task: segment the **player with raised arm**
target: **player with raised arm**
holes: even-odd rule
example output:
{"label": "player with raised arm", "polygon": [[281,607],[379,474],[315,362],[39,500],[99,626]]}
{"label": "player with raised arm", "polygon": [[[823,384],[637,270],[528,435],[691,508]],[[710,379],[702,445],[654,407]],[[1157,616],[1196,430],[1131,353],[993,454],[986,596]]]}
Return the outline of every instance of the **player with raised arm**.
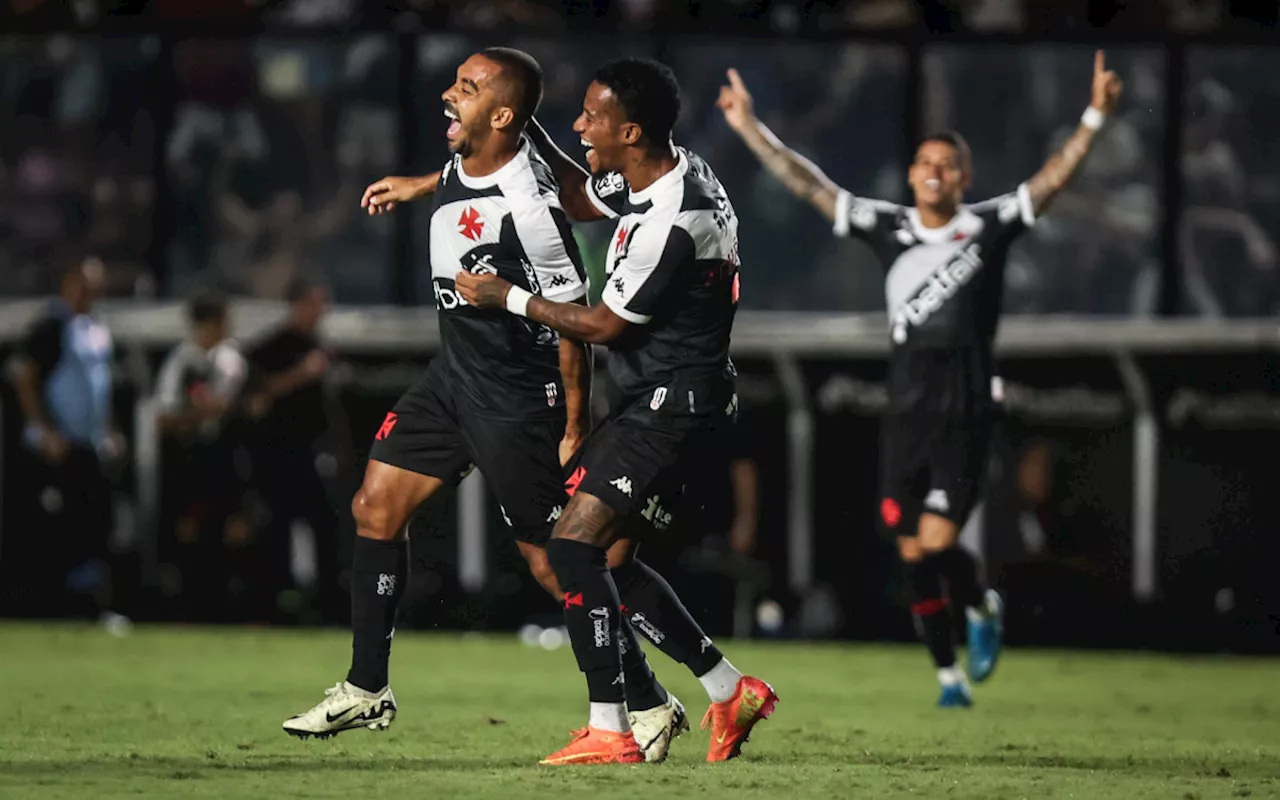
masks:
{"label": "player with raised arm", "polygon": [[726,119],[765,166],[797,196],[811,203],[832,223],[835,235],[857,237],[869,243],[886,271],[885,289],[891,339],[888,386],[890,405],[882,426],[879,528],[895,539],[910,576],[917,626],[936,664],[942,689],[939,706],[970,706],[973,700],[963,671],[956,666],[951,612],[941,584],[945,578],[951,601],[967,610],[969,674],[976,683],[988,679],[995,668],[1002,647],[1002,603],[996,592],[981,587],[974,558],[958,545],[958,533],[975,504],[985,464],[992,421],[993,344],[1001,306],[1004,270],[1010,244],[1038,217],[1079,168],[1123,90],[1118,76],[1106,68],[1102,51],[1095,54],[1091,101],[1076,131],[1034,176],[1008,195],[977,205],[965,205],[962,198],[972,179],[972,158],[966,142],[956,133],[927,136],[919,146],[907,177],[915,197],[914,208],[860,198],[837,186],[818,167],[786,147],[754,114],[751,95],[734,69],[717,102]]}
{"label": "player with raised arm", "polygon": [[[429,227],[429,256],[443,346],[421,380],[400,399],[377,431],[364,481],[352,504],[358,530],[353,552],[352,591],[353,656],[350,672],[317,706],[284,722],[284,731],[299,736],[327,736],[356,728],[386,729],[398,711],[387,676],[395,613],[408,579],[407,524],[412,514],[447,484],[456,484],[476,465],[485,473],[521,551],[542,585],[558,599],[563,597],[542,549],[565,503],[563,465],[588,432],[589,363],[582,340],[560,335],[545,325],[468,305],[454,288],[457,276],[471,272],[500,275],[532,293],[566,303],[582,302],[586,293],[581,259],[559,202],[552,172],[521,132],[542,97],[542,73],[536,61],[521,51],[492,47],[472,56],[458,68],[455,82],[443,95],[452,159],[428,187],[435,192]],[[629,627],[622,628],[627,701],[653,718],[654,735],[664,734],[649,748],[659,761],[673,732],[687,725],[681,705],[657,684]]]}
{"label": "player with raised arm", "polygon": [[547,556],[566,594],[566,619],[576,658],[588,684],[591,718],[568,746],[543,760],[543,764],[628,763],[638,759],[624,702],[616,638],[621,619],[620,593],[631,620],[642,603],[647,622],[663,634],[649,637],[698,675],[712,702],[702,724],[712,727],[708,762],[736,757],[755,723],[771,714],[778,698],[766,682],[742,674],[714,647],[660,576],[634,559],[627,569],[606,569],[606,549],[617,539],[645,527],[669,527],[686,479],[736,417],[735,373],[727,351],[738,297],[737,218],[720,182],[701,158],[672,144],[671,136],[680,108],[679,87],[669,68],[652,60],[626,59],[602,66],[586,91],[582,113],[573,127],[586,147],[593,180],[544,139],[540,144],[561,179],[561,198],[572,216],[617,216],[617,232],[607,257],[602,303],[592,308],[538,296],[496,275],[459,275],[457,286],[468,304],[500,309],[588,342],[608,345],[613,398],[609,418],[589,435],[573,464],[573,493],[547,545]]}

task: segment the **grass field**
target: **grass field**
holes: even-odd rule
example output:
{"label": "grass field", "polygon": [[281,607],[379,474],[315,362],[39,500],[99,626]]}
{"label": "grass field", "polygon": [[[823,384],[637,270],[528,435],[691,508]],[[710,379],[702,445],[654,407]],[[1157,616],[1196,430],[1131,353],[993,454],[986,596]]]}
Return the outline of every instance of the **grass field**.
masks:
{"label": "grass field", "polygon": [[515,639],[398,634],[392,668],[401,717],[387,734],[353,731],[328,741],[296,741],[280,732],[282,718],[311,706],[345,672],[349,637],[337,631],[141,628],[128,638],[112,638],[94,627],[0,625],[0,697],[10,720],[0,730],[0,798],[103,798],[638,797],[718,797],[1175,798],[1280,797],[1280,662],[1259,660],[1013,651],[971,711],[933,709],[935,686],[923,650],[893,647],[729,644],[734,663],[771,681],[783,699],[775,716],[760,726],[740,761],[705,766],[706,734],[696,730],[705,697],[690,675],[658,654],[651,659],[660,676],[689,705],[696,729],[676,742],[667,764],[596,768],[540,768],[533,762],[566,742],[568,730],[585,721],[585,689],[567,649],[549,652],[522,647]]}

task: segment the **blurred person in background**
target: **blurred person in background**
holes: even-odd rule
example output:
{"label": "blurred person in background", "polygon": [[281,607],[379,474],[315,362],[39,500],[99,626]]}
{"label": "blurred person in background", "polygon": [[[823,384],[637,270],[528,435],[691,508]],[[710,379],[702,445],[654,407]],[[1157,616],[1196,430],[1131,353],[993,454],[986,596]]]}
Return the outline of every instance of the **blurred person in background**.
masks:
{"label": "blurred person in background", "polygon": [[40,509],[19,540],[19,549],[29,549],[22,561],[25,575],[40,596],[37,614],[70,611],[62,606],[61,590],[92,598],[94,608],[106,622],[114,618],[109,550],[114,518],[112,471],[121,465],[125,450],[124,440],[113,424],[113,343],[109,330],[91,314],[102,285],[103,267],[97,259],[87,259],[67,269],[61,276],[58,295],[44,316],[36,322],[10,363],[10,373],[25,422],[23,441],[34,460],[24,477]]}
{"label": "blurred person in background", "polygon": [[[166,440],[163,502],[168,506],[162,518],[171,523],[172,541],[163,541],[161,561],[173,561],[165,589],[184,598],[184,619],[219,619],[226,609],[231,579],[252,538],[248,519],[242,510],[246,486],[236,464],[237,438],[232,416],[247,374],[247,364],[234,341],[228,338],[228,312],[225,299],[213,293],[198,296],[188,304],[189,337],[172,350],[160,370],[158,381],[159,427]],[[238,594],[244,594],[248,582],[240,577]]]}
{"label": "blurred person in background", "polygon": [[907,177],[916,198],[914,207],[860,198],[834,184],[818,167],[786,147],[754,114],[752,97],[734,69],[718,101],[727,121],[772,174],[832,222],[835,235],[857,237],[871,244],[885,270],[885,291],[890,323],[889,410],[882,425],[880,530],[895,539],[912,585],[917,626],[937,668],[941,708],[973,705],[967,677],[956,661],[951,601],[964,608],[969,625],[968,672],[976,683],[991,676],[1001,652],[1003,604],[998,593],[983,587],[974,557],[959,545],[959,531],[978,500],[995,415],[993,342],[998,325],[1008,248],[1031,225],[1080,168],[1105,120],[1116,108],[1122,86],[1117,74],[1106,70],[1104,54],[1098,50],[1094,60],[1090,103],[1074,133],[1035,175],[1009,194],[978,205],[965,205],[962,194],[972,185],[972,156],[964,139],[952,131],[924,138]]}
{"label": "blurred person in background", "polygon": [[250,433],[253,481],[268,512],[265,527],[266,570],[261,588],[271,592],[267,611],[273,614],[284,611],[280,603],[290,604],[284,592],[295,587],[292,572],[292,525],[304,520],[314,539],[316,566],[316,603],[325,619],[340,619],[344,609],[340,587],[337,548],[337,518],[317,467],[319,443],[331,426],[324,380],[332,365],[317,333],[329,300],[328,288],[305,277],[292,280],[287,292],[289,311],[286,323],[250,350],[247,357],[250,367],[250,382],[247,388],[247,411],[254,424]]}

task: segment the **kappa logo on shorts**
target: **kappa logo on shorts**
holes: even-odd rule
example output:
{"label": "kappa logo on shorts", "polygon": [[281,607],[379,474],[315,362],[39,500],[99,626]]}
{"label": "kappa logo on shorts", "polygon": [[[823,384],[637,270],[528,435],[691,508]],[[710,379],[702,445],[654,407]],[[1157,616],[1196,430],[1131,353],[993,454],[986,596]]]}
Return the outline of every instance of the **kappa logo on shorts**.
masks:
{"label": "kappa logo on shorts", "polygon": [[890,528],[895,528],[900,524],[902,517],[902,512],[900,506],[894,499],[886,497],[882,499],[880,506],[880,512],[881,518],[885,525]]}
{"label": "kappa logo on shorts", "polygon": [[565,482],[565,491],[568,496],[572,497],[576,492],[581,483],[585,477],[586,473],[586,468],[579,465]]}
{"label": "kappa logo on shorts", "polygon": [[499,509],[502,517],[504,521],[509,528],[514,527],[512,522],[508,515],[505,508],[502,504],[499,504]]}
{"label": "kappa logo on shorts", "polygon": [[949,511],[949,499],[945,490],[939,489],[933,489],[927,495],[924,504],[926,508],[938,512],[945,513]]}
{"label": "kappa logo on shorts", "polygon": [[558,521],[563,513],[563,506],[556,504],[552,509],[546,520],[547,523]]}
{"label": "kappa logo on shorts", "polygon": [[376,434],[375,439],[379,441],[385,440],[390,435],[398,420],[398,415],[394,412],[388,412]]}
{"label": "kappa logo on shorts", "polygon": [[613,480],[609,484],[622,493],[629,497],[633,497],[633,485],[631,479],[627,475]]}

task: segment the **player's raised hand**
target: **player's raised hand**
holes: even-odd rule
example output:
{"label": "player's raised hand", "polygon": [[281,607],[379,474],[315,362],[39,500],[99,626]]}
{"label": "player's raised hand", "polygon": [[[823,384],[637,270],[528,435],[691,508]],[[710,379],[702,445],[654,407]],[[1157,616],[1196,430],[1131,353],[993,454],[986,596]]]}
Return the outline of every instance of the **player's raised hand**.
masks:
{"label": "player's raised hand", "polygon": [[1115,110],[1123,90],[1123,83],[1115,72],[1106,69],[1104,50],[1099,50],[1095,52],[1094,70],[1092,84],[1091,106],[1104,114],[1109,114]]}
{"label": "player's raised hand", "polygon": [[392,211],[399,203],[412,201],[434,189],[437,175],[424,178],[388,176],[368,186],[362,196],[361,207],[366,209],[370,215],[376,215]]}
{"label": "player's raised hand", "polygon": [[727,72],[729,85],[721,86],[717,105],[723,112],[726,120],[733,129],[740,130],[754,117],[752,97],[736,69],[730,68]]}

